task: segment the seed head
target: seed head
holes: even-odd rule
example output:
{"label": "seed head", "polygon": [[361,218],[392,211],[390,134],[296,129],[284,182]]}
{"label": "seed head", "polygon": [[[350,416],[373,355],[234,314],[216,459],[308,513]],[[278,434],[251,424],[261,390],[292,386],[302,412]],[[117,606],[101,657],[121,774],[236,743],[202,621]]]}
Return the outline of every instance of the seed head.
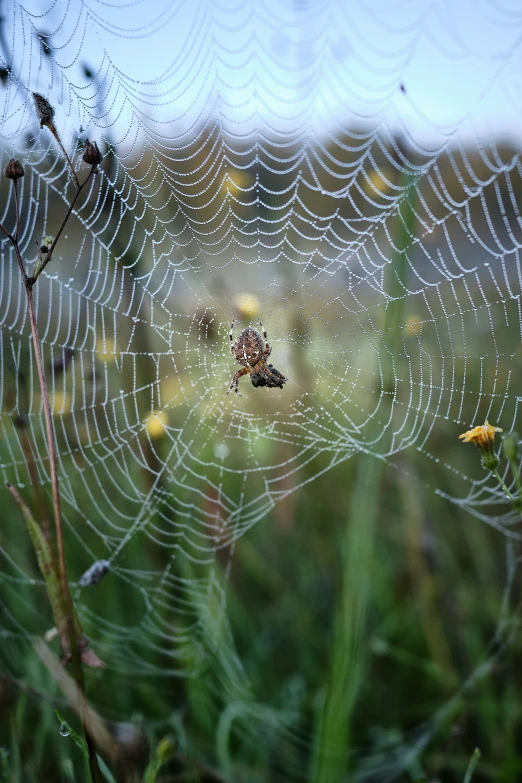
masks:
{"label": "seed head", "polygon": [[24,169],[21,163],[17,160],[11,158],[8,162],[6,166],[5,172],[5,176],[10,179],[16,180],[24,176]]}
{"label": "seed head", "polygon": [[88,164],[92,166],[97,166],[103,161],[103,156],[98,147],[96,142],[92,142],[92,143],[88,140],[86,140],[84,153],[83,156],[83,161]]}
{"label": "seed head", "polygon": [[476,444],[481,454],[483,468],[494,471],[499,467],[499,461],[494,450],[494,437],[496,432],[502,432],[502,429],[491,425],[486,421],[484,425],[480,425],[467,432],[460,435],[459,439],[466,443],[471,442]]}
{"label": "seed head", "polygon": [[37,115],[40,122],[41,129],[45,126],[49,127],[49,129],[54,130],[54,120],[55,110],[48,100],[45,97],[38,93],[34,92],[33,95]]}

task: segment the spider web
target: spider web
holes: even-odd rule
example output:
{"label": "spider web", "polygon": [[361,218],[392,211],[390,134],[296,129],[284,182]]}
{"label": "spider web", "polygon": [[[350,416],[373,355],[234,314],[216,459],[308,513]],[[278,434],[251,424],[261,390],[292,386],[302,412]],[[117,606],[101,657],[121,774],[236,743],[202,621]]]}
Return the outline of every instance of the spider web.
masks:
{"label": "spider web", "polygon": [[[37,260],[35,240],[53,233],[75,190],[51,134],[39,128],[29,91],[40,91],[55,105],[57,127],[79,170],[84,139],[96,140],[106,155],[101,170],[77,204],[57,253],[34,289],[55,424],[66,534],[79,553],[68,569],[83,624],[93,646],[117,673],[187,676],[213,663],[227,637],[226,588],[237,540],[287,498],[362,451],[401,469],[400,455],[409,450],[419,465],[438,465],[459,482],[458,494],[434,484],[431,490],[464,507],[508,540],[517,539],[516,518],[488,479],[463,473],[457,434],[487,419],[509,431],[517,427],[520,380],[521,164],[513,131],[520,112],[520,12],[485,2],[471,17],[466,4],[437,9],[428,3],[344,7],[337,3],[163,3],[152,11],[146,3],[16,3],[2,25],[2,167],[12,155],[23,160],[21,250],[30,272]],[[41,404],[22,283],[10,244],[2,239],[0,306],[2,476],[24,491],[32,485],[32,471],[47,494],[51,487]],[[230,354],[228,332],[233,318],[238,331],[262,318],[272,350],[271,363],[292,380],[281,390],[255,389],[243,378],[240,397],[225,394],[236,366]],[[49,629],[49,615],[34,609],[27,625],[19,621],[20,585],[42,594],[42,583],[3,539],[1,575],[7,598],[2,621],[3,639],[14,646]],[[80,585],[81,574],[100,559],[109,562],[111,579],[121,580],[129,594],[129,614],[120,623],[112,608],[92,610],[92,589]],[[14,218],[13,194],[2,180],[2,224]],[[240,660],[235,657],[230,688],[246,687]],[[144,547],[157,568],[139,567]],[[450,433],[441,453],[440,433]]]}

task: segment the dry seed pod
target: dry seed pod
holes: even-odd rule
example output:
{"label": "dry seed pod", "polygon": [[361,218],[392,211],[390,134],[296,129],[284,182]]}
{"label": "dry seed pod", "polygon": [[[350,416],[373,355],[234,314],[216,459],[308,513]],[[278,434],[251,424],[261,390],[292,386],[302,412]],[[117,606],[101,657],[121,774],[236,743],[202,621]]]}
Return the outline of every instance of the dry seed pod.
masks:
{"label": "dry seed pod", "polygon": [[49,128],[54,130],[54,120],[55,110],[48,100],[45,97],[38,93],[34,92],[33,95],[37,115],[40,122],[40,127],[48,126]]}
{"label": "dry seed pod", "polygon": [[10,179],[16,180],[24,176],[24,169],[21,163],[17,160],[11,158],[8,162],[5,169],[5,176]]}
{"label": "dry seed pod", "polygon": [[84,153],[83,156],[83,161],[88,164],[92,166],[97,166],[103,161],[103,156],[98,148],[97,143],[86,140]]}

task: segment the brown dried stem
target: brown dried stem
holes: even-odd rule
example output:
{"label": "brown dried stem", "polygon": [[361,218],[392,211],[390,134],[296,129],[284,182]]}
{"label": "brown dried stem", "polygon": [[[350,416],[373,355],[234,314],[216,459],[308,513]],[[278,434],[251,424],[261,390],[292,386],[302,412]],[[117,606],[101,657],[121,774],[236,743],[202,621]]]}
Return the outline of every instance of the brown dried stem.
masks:
{"label": "brown dried stem", "polygon": [[[94,745],[85,720],[85,704],[82,656],[79,645],[84,639],[77,639],[74,607],[68,584],[65,554],[55,438],[49,398],[38,333],[34,301],[32,289],[37,279],[52,258],[52,254],[82,190],[98,167],[92,166],[84,182],[80,183],[69,158],[53,125],[50,129],[57,139],[71,169],[77,186],[76,191],[55,238],[44,259],[39,252],[39,260],[33,278],[27,275],[19,247],[20,221],[19,199],[17,179],[13,180],[15,196],[16,220],[14,236],[0,223],[0,229],[12,243],[25,287],[31,328],[31,333],[43,406],[50,468],[58,561],[58,577],[64,621],[64,633],[61,637],[64,656],[72,659],[82,703],[82,718],[89,754],[91,773],[95,782],[101,781]],[[20,495],[15,488],[9,485],[8,487],[23,513],[28,511]]]}
{"label": "brown dried stem", "polygon": [[18,185],[18,181],[16,178],[13,182],[15,195],[16,217],[15,240],[18,244],[19,237],[20,221],[19,200]]}
{"label": "brown dried stem", "polygon": [[83,183],[78,183],[74,196],[61,224],[56,236],[44,258],[37,266],[33,277],[27,279],[27,284],[32,287],[51,259],[53,252],[60,237],[66,225],[79,196],[82,190],[89,181],[91,177],[95,172],[97,167],[96,166],[92,166],[89,173]]}
{"label": "brown dried stem", "polygon": [[24,284],[27,286],[27,282],[28,278],[24,266],[19,249],[18,241],[20,217],[19,214],[19,204],[17,180],[13,180],[13,184],[15,191],[16,219],[15,232],[15,236],[8,232],[4,226],[0,222],[0,228],[10,241],[13,246]]}
{"label": "brown dried stem", "polygon": [[60,136],[53,121],[51,120],[43,123],[43,125],[47,127],[52,134],[56,140],[68,164],[75,182],[78,189],[80,186],[79,180],[73,165],[63,144]]}
{"label": "brown dried stem", "polygon": [[70,601],[67,578],[63,536],[61,504],[58,480],[56,447],[49,398],[42,359],[37,327],[33,295],[31,286],[26,285],[27,300],[30,319],[34,353],[36,362],[42,398],[48,446],[52,489],[53,504],[56,528],[58,560],[58,566],[63,596],[66,606]]}

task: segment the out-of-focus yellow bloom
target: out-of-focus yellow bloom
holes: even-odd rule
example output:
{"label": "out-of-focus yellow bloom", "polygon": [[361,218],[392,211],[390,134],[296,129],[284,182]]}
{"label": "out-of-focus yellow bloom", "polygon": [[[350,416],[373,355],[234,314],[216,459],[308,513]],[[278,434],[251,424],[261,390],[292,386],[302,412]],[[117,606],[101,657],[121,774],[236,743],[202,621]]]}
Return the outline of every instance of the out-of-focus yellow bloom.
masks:
{"label": "out-of-focus yellow bloom", "polygon": [[382,169],[381,171],[373,170],[367,174],[368,179],[364,178],[363,183],[363,188],[367,195],[375,197],[376,194],[386,193],[390,188],[390,183],[392,179],[389,171]]}
{"label": "out-of-focus yellow bloom", "polygon": [[404,334],[408,336],[416,336],[420,334],[422,327],[422,320],[420,316],[416,314],[409,317],[407,322],[404,328]]}
{"label": "out-of-focus yellow bloom", "polygon": [[228,169],[224,175],[221,187],[221,191],[222,195],[226,195],[228,192],[235,196],[239,195],[250,186],[251,182],[250,176],[244,171],[236,169]]}
{"label": "out-of-focus yellow bloom", "polygon": [[476,444],[481,453],[482,461],[484,468],[495,471],[499,464],[499,461],[494,451],[494,441],[495,433],[504,431],[502,429],[491,425],[486,421],[484,425],[480,425],[465,433],[458,436],[465,443],[470,442]]}
{"label": "out-of-focus yellow bloom", "polygon": [[166,412],[167,411],[155,410],[145,419],[145,425],[149,436],[153,439],[158,439],[164,436],[166,432],[166,427],[168,424],[168,416]]}
{"label": "out-of-focus yellow bloom", "polygon": [[99,339],[96,344],[97,355],[100,360],[109,363],[114,363],[116,359],[116,355],[118,352],[118,345],[110,338],[106,338],[105,340]]}
{"label": "out-of-focus yellow bloom", "polygon": [[259,315],[260,309],[260,301],[258,297],[252,294],[245,293],[236,295],[234,303],[241,318],[253,318]]}

